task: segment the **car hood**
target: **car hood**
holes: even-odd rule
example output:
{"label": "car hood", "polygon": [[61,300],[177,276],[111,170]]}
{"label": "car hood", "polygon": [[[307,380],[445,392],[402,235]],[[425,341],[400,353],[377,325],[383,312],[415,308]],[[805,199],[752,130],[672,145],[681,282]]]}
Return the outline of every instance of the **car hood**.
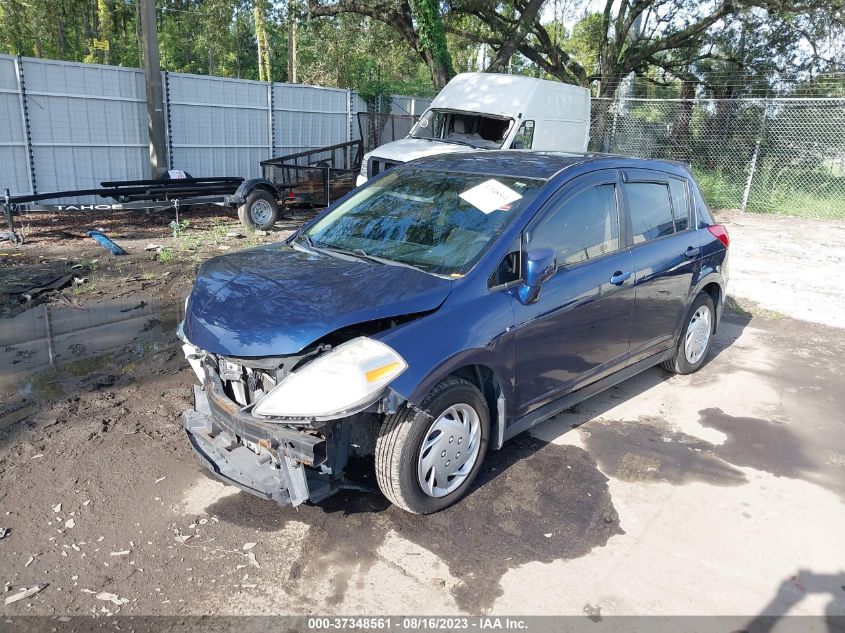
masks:
{"label": "car hood", "polygon": [[379,159],[398,162],[407,162],[415,159],[439,154],[471,152],[479,149],[465,145],[422,139],[406,138],[379,146],[364,158],[373,157]]}
{"label": "car hood", "polygon": [[448,280],[405,267],[342,259],[330,255],[306,253],[283,244],[276,244],[213,258],[202,265],[189,300],[183,327],[184,334],[193,345],[212,353],[236,357],[259,357],[295,354],[322,337],[340,328],[368,321],[433,310],[440,306],[451,291],[452,283]]}

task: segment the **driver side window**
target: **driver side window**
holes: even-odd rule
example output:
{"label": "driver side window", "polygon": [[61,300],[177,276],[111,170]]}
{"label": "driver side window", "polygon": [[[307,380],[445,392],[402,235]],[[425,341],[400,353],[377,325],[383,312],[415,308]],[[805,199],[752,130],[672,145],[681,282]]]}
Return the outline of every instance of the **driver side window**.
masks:
{"label": "driver side window", "polygon": [[528,243],[531,248],[548,248],[557,252],[557,261],[559,265],[570,265],[599,257],[618,250],[620,246],[619,233],[619,217],[617,205],[616,188],[615,184],[600,184],[588,188],[567,199],[556,208],[551,209],[546,215],[528,234]]}

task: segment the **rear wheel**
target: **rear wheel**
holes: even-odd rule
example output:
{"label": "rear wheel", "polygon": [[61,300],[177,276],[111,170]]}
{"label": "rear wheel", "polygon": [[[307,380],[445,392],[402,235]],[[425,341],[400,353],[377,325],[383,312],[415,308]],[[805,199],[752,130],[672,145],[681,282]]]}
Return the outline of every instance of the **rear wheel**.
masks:
{"label": "rear wheel", "polygon": [[662,366],[668,371],[678,374],[689,374],[698,371],[705,361],[712,342],[715,324],[715,309],[713,301],[709,294],[702,291],[695,299],[689,311],[673,358],[664,362]]}
{"label": "rear wheel", "polygon": [[472,384],[462,378],[450,377],[441,382],[427,395],[422,404],[422,410],[406,407],[386,419],[382,426],[376,443],[375,462],[379,487],[391,502],[407,511],[418,514],[428,514],[444,509],[459,500],[468,489],[477,475],[486,452],[489,435],[489,415],[486,403],[480,391]]}
{"label": "rear wheel", "polygon": [[261,189],[254,189],[247,197],[244,203],[238,209],[238,213],[240,221],[246,228],[254,230],[267,230],[273,227],[278,218],[279,210],[277,202],[274,196],[268,191]]}

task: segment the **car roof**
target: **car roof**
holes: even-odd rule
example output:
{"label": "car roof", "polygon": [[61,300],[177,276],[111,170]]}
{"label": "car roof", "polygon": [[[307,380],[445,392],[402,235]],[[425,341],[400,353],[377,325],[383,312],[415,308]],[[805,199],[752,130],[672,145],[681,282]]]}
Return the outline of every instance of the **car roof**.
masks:
{"label": "car roof", "polygon": [[467,152],[440,154],[411,161],[407,165],[439,171],[453,171],[548,180],[563,170],[576,165],[595,162],[595,168],[645,168],[661,169],[677,173],[679,169],[686,175],[689,170],[681,163],[601,153],[584,153],[522,150],[478,150]]}

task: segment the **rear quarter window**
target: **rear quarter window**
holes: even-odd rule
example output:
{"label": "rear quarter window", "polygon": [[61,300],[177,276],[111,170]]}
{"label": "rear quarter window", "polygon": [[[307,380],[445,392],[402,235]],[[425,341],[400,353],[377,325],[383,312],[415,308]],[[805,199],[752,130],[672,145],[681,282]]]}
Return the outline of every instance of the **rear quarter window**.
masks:
{"label": "rear quarter window", "polygon": [[675,231],[679,232],[690,228],[690,210],[688,190],[686,180],[672,177],[669,180],[672,202]]}
{"label": "rear quarter window", "polygon": [[632,226],[633,242],[636,244],[673,234],[675,230],[669,187],[665,184],[652,182],[630,182],[625,184],[625,189]]}

